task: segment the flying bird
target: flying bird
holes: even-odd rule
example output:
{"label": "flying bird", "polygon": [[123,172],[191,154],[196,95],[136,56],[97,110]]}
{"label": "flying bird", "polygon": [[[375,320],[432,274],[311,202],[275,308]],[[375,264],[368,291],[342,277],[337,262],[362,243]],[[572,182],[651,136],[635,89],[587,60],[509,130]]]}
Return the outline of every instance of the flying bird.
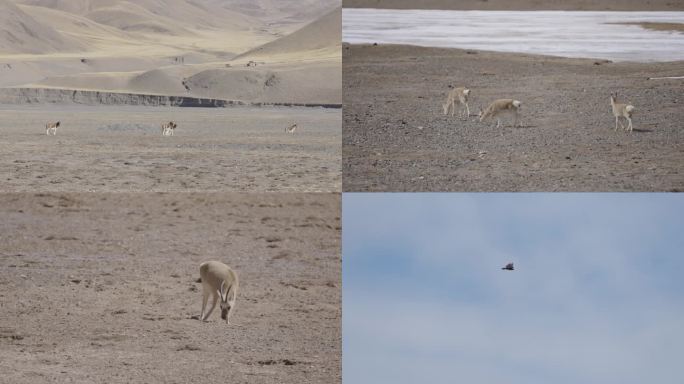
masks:
{"label": "flying bird", "polygon": [[508,270],[513,271],[514,269],[514,264],[512,263],[508,263],[506,266],[501,268],[503,270]]}

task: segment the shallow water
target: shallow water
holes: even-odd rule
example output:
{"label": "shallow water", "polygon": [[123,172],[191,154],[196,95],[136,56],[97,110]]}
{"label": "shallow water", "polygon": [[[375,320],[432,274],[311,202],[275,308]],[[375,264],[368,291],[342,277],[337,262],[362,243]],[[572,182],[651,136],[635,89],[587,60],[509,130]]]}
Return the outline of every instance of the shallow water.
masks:
{"label": "shallow water", "polygon": [[618,23],[653,22],[684,23],[684,12],[595,12],[573,11],[464,11],[422,10],[343,9],[343,41],[351,43],[369,43],[404,44],[433,47],[443,47],[540,54],[568,57],[598,58],[619,61],[631,61],[648,62],[684,60],[684,33],[648,30],[636,25],[609,24]]}

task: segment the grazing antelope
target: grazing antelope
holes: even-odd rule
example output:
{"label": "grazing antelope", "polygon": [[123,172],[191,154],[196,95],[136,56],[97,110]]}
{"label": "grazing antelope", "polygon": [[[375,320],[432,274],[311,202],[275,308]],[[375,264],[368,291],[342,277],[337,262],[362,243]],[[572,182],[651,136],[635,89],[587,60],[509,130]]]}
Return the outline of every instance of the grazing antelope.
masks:
{"label": "grazing antelope", "polygon": [[57,129],[60,125],[60,123],[59,121],[55,123],[47,123],[46,126],[46,135],[50,135],[50,132],[52,132],[52,135],[56,135]]}
{"label": "grazing antelope", "polygon": [[521,106],[521,102],[517,100],[511,99],[499,99],[492,102],[484,111],[480,106],[479,111],[479,118],[480,122],[489,117],[497,117],[497,128],[501,126],[501,121],[499,116],[503,114],[514,114],[515,119],[513,125],[514,127],[518,124],[519,114]]}
{"label": "grazing antelope", "polygon": [[465,106],[465,110],[461,109],[459,112],[459,119],[464,117],[467,119],[470,115],[468,101],[470,90],[464,87],[455,88],[449,92],[447,98],[446,103],[443,104],[444,116],[448,114],[451,108],[451,115],[453,118],[456,107],[456,103],[457,104]]}
{"label": "grazing antelope", "polygon": [[174,131],[177,126],[176,122],[171,121],[167,123],[163,123],[161,126],[161,132],[163,136],[172,136],[174,135]]}
{"label": "grazing antelope", "polygon": [[285,132],[294,134],[295,131],[297,127],[297,125],[296,123],[290,126],[285,128]]}
{"label": "grazing antelope", "polygon": [[624,118],[628,121],[628,126],[626,130],[633,131],[632,120],[632,115],[635,107],[631,105],[622,103],[617,103],[617,92],[611,94],[610,100],[613,114],[615,118],[615,131],[617,131],[618,123],[625,130],[624,126],[619,120],[620,116]]}
{"label": "grazing antelope", "polygon": [[[200,275],[203,288],[203,300],[200,320],[205,321],[213,311],[219,298],[220,298],[221,318],[225,320],[227,324],[230,324],[229,319],[231,313],[235,306],[239,284],[237,275],[229,266],[217,261],[208,261],[200,265]],[[211,307],[205,316],[205,309],[210,294],[214,295]]]}

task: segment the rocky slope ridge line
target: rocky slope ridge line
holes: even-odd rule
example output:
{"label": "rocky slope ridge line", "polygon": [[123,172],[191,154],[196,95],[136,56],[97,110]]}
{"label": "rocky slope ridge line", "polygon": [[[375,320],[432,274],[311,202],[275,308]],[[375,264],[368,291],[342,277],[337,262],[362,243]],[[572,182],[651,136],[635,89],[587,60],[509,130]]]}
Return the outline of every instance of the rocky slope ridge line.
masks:
{"label": "rocky slope ridge line", "polygon": [[258,102],[247,102],[236,100],[231,100],[177,96],[109,92],[44,88],[2,88],[0,92],[0,104],[25,104],[42,103],[65,104],[108,105],[134,105],[157,106],[194,107],[225,107],[241,105],[260,106],[290,106],[336,108],[341,108],[341,104],[329,103],[298,103],[276,102],[272,103]]}

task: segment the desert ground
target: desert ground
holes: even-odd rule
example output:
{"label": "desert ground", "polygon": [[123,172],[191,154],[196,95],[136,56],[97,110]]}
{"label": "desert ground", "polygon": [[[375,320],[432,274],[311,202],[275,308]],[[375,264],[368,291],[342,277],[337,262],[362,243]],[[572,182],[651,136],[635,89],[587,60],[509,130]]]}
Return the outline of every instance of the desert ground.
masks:
{"label": "desert ground", "polygon": [[[0,145],[5,166],[0,169],[1,191],[335,191],[341,189],[341,10],[339,0],[227,1],[160,0],[131,2],[120,0],[0,0]],[[161,137],[158,125],[172,119],[179,124],[176,137]],[[54,138],[39,135],[46,123],[60,121],[62,125]],[[286,125],[299,124],[294,136],[283,133]],[[230,105],[226,108],[181,108],[199,105]],[[301,108],[314,105],[333,109]],[[184,102],[169,102],[170,98]]]}
{"label": "desert ground", "polygon": [[[682,76],[683,63],[679,62],[645,64],[465,50],[392,45],[343,45],[343,191],[684,191],[684,148],[682,79],[648,79],[657,77]],[[492,122],[481,123],[475,120],[479,108],[498,98],[513,98],[522,101],[523,127],[511,127],[512,121],[503,119],[506,126],[497,129]],[[470,104],[471,116],[466,122],[443,114],[442,107],[450,86],[467,86],[472,90]],[[615,131],[609,96],[612,91],[618,91],[620,101],[635,105],[634,132]]]}
{"label": "desert ground", "polygon": [[[338,194],[224,194],[188,193],[174,194],[136,193],[28,194],[0,194],[0,360],[0,383],[191,383],[333,383],[341,381],[341,312],[340,199]],[[222,321],[216,310],[205,324],[197,319],[201,308],[202,284],[197,282],[200,262],[219,259],[237,271],[241,282],[231,326]]]}
{"label": "desert ground", "polygon": [[[0,106],[0,161],[5,165],[0,168],[1,191],[96,191],[339,191],[341,187],[341,111],[337,109],[315,108],[264,107],[197,108],[110,106]],[[171,120],[179,124],[173,136],[161,136],[160,124]],[[56,136],[46,136],[45,121],[61,121]],[[293,134],[285,133],[285,128],[296,121],[298,128]]]}
{"label": "desert ground", "polygon": [[544,10],[608,11],[675,11],[684,10],[684,2],[673,0],[650,0],[646,1],[638,0],[598,0],[594,1],[580,0],[461,0],[457,1],[447,0],[422,0],[418,1],[408,0],[343,0],[343,8],[353,8],[418,9],[467,10],[519,10],[523,11]]}

